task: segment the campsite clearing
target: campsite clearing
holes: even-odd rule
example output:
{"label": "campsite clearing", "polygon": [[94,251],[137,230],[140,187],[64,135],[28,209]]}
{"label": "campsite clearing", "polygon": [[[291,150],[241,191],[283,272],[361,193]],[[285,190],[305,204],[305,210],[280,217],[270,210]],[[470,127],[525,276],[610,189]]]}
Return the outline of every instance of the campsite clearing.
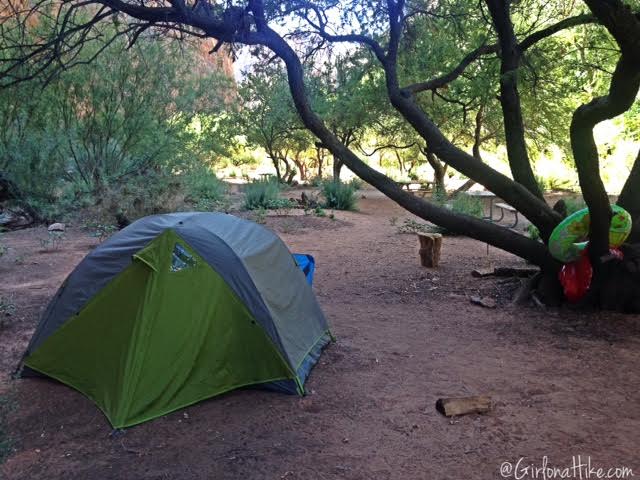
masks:
{"label": "campsite clearing", "polygon": [[[97,242],[80,229],[69,226],[58,248],[44,252],[39,239],[46,236],[46,227],[5,234],[9,252],[0,261],[0,296],[14,305],[14,314],[2,319],[0,334],[0,393],[15,404],[8,418],[13,445],[10,457],[0,469],[0,477],[11,479],[290,479],[500,479],[500,464],[525,457],[526,463],[541,464],[545,455],[554,466],[570,466],[573,455],[589,456],[593,464],[610,467],[627,466],[639,473],[640,417],[640,321],[638,316],[607,313],[580,315],[573,312],[509,306],[509,297],[521,280],[492,276],[473,278],[471,271],[496,266],[527,267],[521,260],[486,245],[463,237],[445,237],[438,270],[420,267],[415,235],[400,235],[389,220],[407,213],[376,192],[367,191],[356,212],[335,212],[336,220],[309,216],[266,218],[267,226],[274,228],[292,250],[313,254],[317,263],[314,289],[337,341],[328,347],[310,376],[305,398],[258,390],[237,390],[113,435],[105,416],[81,393],[48,379],[9,379],[49,299],[67,275]],[[486,414],[447,418],[435,411],[436,398],[491,395],[493,409]],[[474,295],[496,299],[497,309],[480,308],[468,300]]]}

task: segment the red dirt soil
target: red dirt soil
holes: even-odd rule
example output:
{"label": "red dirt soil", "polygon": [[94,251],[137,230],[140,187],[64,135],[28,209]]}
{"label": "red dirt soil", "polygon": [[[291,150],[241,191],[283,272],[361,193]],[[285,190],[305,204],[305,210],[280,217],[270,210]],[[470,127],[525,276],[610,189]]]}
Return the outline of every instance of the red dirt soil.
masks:
{"label": "red dirt soil", "polygon": [[[541,466],[545,454],[551,466],[571,466],[572,456],[590,457],[593,466],[612,467],[627,466],[640,476],[640,317],[614,314],[582,314],[572,311],[510,306],[507,294],[518,286],[507,279],[471,278],[470,271],[479,267],[524,265],[517,258],[463,237],[445,237],[440,269],[430,270],[419,267],[416,236],[398,234],[389,219],[410,217],[403,210],[377,193],[366,191],[358,212],[335,212],[336,220],[315,217],[269,218],[267,224],[278,232],[293,251],[313,254],[318,264],[314,287],[338,341],[327,348],[306,384],[310,394],[303,398],[258,390],[242,390],[220,396],[114,435],[103,414],[79,392],[53,381],[38,379],[9,379],[48,300],[66,276],[96,243],[84,231],[72,227],[58,251],[42,252],[39,239],[47,236],[44,228],[8,233],[3,240],[11,249],[0,262],[0,297],[10,297],[16,313],[4,319],[0,333],[0,394],[9,395],[15,405],[8,418],[14,449],[0,471],[0,477],[11,479],[441,479],[498,479],[502,462],[525,458],[524,463]],[[491,413],[447,419],[435,411],[437,397],[491,395],[495,404]],[[494,296],[499,308],[491,310],[470,303],[470,295]]]}

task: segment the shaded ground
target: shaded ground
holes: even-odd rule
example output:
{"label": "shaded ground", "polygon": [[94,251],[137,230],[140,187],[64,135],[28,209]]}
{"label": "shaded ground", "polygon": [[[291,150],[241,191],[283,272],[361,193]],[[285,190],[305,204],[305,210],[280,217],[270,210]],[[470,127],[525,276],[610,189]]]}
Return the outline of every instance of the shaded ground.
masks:
{"label": "shaded ground", "polygon": [[[590,456],[593,464],[606,467],[627,466],[640,475],[638,452],[640,441],[640,317],[609,314],[579,315],[573,312],[509,306],[502,295],[514,286],[497,279],[473,279],[470,270],[493,263],[501,265],[520,265],[520,260],[471,239],[447,237],[444,242],[441,268],[433,271],[419,268],[415,235],[399,235],[388,219],[408,217],[401,209],[375,193],[367,192],[358,213],[335,212],[336,221],[326,218],[267,219],[294,251],[314,254],[318,264],[315,288],[337,340],[324,354],[308,381],[309,395],[305,398],[248,390],[223,395],[113,436],[104,415],[79,393],[52,381],[29,379],[10,382],[9,375],[30,337],[40,311],[65,277],[96,242],[74,228],[58,251],[42,253],[38,237],[46,237],[44,229],[15,232],[4,236],[12,251],[0,261],[0,296],[12,298],[17,313],[5,320],[0,335],[0,364],[3,393],[11,390],[16,406],[9,418],[15,450],[0,471],[8,479],[420,479],[498,479],[500,463],[526,457],[525,463],[541,464],[544,454],[556,466],[570,466],[572,455]],[[433,409],[438,396],[490,394],[495,402],[494,412],[448,420]],[[499,299],[499,307],[492,311],[469,303],[469,296],[479,293]]]}

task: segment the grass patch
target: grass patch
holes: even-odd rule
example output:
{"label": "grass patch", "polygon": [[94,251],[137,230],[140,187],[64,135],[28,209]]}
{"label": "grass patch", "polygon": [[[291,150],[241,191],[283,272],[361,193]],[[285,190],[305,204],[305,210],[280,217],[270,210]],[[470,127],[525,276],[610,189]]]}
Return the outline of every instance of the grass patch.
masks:
{"label": "grass patch", "polygon": [[257,180],[247,184],[244,190],[245,195],[244,208],[248,210],[258,210],[281,209],[292,208],[292,203],[287,199],[281,198],[280,194],[282,190],[282,186],[275,180]]}
{"label": "grass patch", "polygon": [[356,189],[352,183],[343,183],[340,181],[327,181],[322,184],[321,188],[321,192],[325,199],[323,207],[338,210],[348,210],[352,211],[356,209],[357,198],[356,197]]}

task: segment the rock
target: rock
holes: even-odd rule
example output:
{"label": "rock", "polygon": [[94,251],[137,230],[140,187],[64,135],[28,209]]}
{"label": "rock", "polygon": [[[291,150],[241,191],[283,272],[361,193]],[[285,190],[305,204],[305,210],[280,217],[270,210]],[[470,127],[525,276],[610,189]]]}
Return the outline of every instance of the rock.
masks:
{"label": "rock", "polygon": [[51,232],[64,232],[66,229],[66,225],[63,223],[53,223],[48,227],[48,231]]}

